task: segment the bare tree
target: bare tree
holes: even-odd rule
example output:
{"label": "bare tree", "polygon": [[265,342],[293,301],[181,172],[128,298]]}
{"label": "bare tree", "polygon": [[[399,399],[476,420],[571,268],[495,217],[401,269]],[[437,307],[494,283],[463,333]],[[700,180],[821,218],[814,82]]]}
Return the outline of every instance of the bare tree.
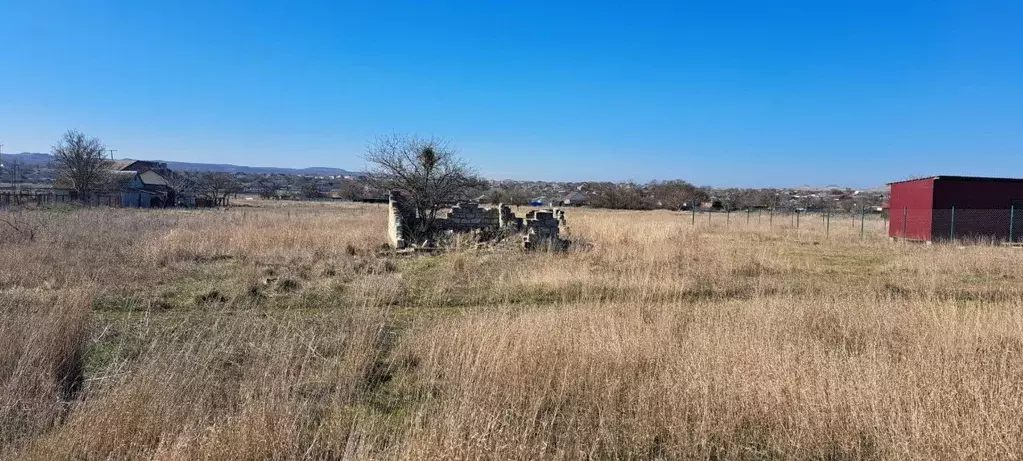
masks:
{"label": "bare tree", "polygon": [[164,176],[170,187],[174,192],[176,202],[174,206],[181,204],[185,196],[194,196],[197,189],[197,181],[193,176],[183,172],[175,171],[171,171]]}
{"label": "bare tree", "polygon": [[369,147],[365,159],[376,166],[371,176],[383,189],[400,191],[415,209],[418,226],[412,231],[421,236],[431,229],[440,208],[458,201],[470,199],[485,190],[486,182],[478,177],[468,164],[457,156],[447,143],[440,139],[397,134],[378,138]]}
{"label": "bare tree", "polygon": [[228,195],[241,191],[241,186],[237,180],[231,174],[216,172],[198,173],[196,181],[196,189],[198,193],[212,201],[214,205],[225,204]]}
{"label": "bare tree", "polygon": [[621,209],[651,209],[653,204],[644,196],[642,188],[637,184],[630,182],[620,184],[616,183],[605,182],[603,183],[590,183],[589,186],[591,193],[590,205],[596,208]]}
{"label": "bare tree", "polygon": [[256,187],[261,198],[266,199],[274,198],[277,196],[279,189],[277,182],[270,176],[263,176],[256,181]]}
{"label": "bare tree", "polygon": [[324,195],[320,191],[319,185],[314,178],[306,178],[302,177],[299,182],[299,193],[301,198],[306,199],[315,199],[320,198]]}
{"label": "bare tree", "polygon": [[358,200],[362,198],[366,195],[365,190],[365,186],[356,180],[343,180],[340,184],[340,198],[348,200]]}
{"label": "bare tree", "polygon": [[706,199],[707,194],[697,187],[683,180],[674,180],[662,182],[652,183],[647,186],[654,200],[658,202],[661,207],[672,210],[680,210],[688,206],[696,206],[697,202]]}
{"label": "bare tree", "polygon": [[110,164],[104,155],[105,149],[101,141],[97,138],[90,138],[76,130],[70,130],[65,133],[57,144],[52,147],[52,153],[58,168],[60,180],[77,193],[80,199],[87,200],[95,193],[108,187],[110,183]]}

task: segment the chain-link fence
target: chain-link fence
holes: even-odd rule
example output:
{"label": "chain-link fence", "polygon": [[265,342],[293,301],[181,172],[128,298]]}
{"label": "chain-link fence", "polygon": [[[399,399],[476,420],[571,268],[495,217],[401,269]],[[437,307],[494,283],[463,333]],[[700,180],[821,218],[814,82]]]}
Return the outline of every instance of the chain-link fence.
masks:
{"label": "chain-link fence", "polygon": [[714,230],[765,231],[804,239],[879,239],[887,237],[888,222],[887,215],[864,207],[853,211],[821,210],[770,209],[716,210],[689,210],[687,218],[693,226]]}
{"label": "chain-link fence", "polygon": [[974,241],[980,243],[1009,243],[1023,241],[1023,210],[1014,206],[1004,209],[977,209],[952,207],[945,209],[923,209],[904,207],[891,210],[891,225],[889,231],[889,236],[896,239],[927,241]]}
{"label": "chain-link fence", "polygon": [[862,240],[886,238],[911,241],[981,243],[995,244],[1002,243],[1023,243],[1023,207],[1012,206],[1005,209],[962,209],[954,207],[946,209],[916,209],[907,207],[877,212],[867,208],[851,211],[819,210],[806,211],[770,209],[726,210],[689,210],[686,217],[694,226],[717,231],[728,230],[770,231],[803,239],[858,239]]}

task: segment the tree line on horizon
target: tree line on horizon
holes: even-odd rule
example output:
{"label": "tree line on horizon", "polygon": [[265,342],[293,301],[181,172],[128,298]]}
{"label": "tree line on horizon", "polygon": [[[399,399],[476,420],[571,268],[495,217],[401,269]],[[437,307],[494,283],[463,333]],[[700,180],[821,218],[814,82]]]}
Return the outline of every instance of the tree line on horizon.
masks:
{"label": "tree line on horizon", "polygon": [[[725,209],[770,208],[793,206],[808,208],[830,208],[847,211],[864,206],[878,206],[884,199],[883,194],[859,195],[852,190],[835,188],[794,198],[789,190],[773,188],[723,188],[701,187],[681,179],[643,183],[586,182],[582,183],[492,182],[483,178],[443,139],[401,134],[377,137],[370,145],[364,158],[374,167],[365,177],[329,181],[332,197],[349,200],[382,199],[389,190],[399,190],[408,196],[429,222],[441,207],[458,201],[473,200],[491,204],[528,205],[541,198],[556,206],[569,194],[583,194],[585,206],[598,208],[644,210],[656,209],[681,210],[709,203]],[[290,190],[286,198],[315,199],[326,197],[323,181],[313,177],[275,174],[243,175],[219,172],[173,172],[166,179],[176,191],[215,200],[243,192],[255,193],[264,198],[283,198],[282,189]],[[57,184],[75,191],[83,200],[97,193],[108,193],[114,190],[108,150],[98,138],[88,136],[76,130],[68,130],[51,149],[57,169]]]}

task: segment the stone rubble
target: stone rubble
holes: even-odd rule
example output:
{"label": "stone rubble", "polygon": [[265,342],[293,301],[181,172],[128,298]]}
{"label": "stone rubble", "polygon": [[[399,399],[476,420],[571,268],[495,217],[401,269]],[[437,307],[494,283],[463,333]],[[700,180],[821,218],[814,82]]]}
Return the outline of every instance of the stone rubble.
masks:
{"label": "stone rubble", "polygon": [[[516,216],[508,205],[501,204],[492,208],[485,208],[474,202],[460,202],[451,207],[446,216],[436,218],[432,227],[432,232],[473,233],[499,239],[506,235],[523,232],[523,248],[531,250],[544,248],[563,249],[567,247],[567,241],[561,239],[561,226],[566,224],[564,210],[553,209],[529,211],[524,219]],[[414,209],[399,191],[389,191],[388,228],[389,243],[393,248],[402,249],[417,246],[411,240],[412,231],[419,222]],[[433,246],[434,239],[430,238],[418,246],[429,245]]]}

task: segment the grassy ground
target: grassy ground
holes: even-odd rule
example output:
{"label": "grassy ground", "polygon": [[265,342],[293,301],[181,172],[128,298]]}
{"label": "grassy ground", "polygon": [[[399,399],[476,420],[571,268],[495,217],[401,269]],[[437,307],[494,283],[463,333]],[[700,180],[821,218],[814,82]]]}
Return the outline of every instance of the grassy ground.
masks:
{"label": "grassy ground", "polygon": [[318,459],[373,458],[613,459],[738,458],[747,459],[1018,458],[1023,406],[1023,269],[1020,250],[995,246],[909,245],[888,242],[878,217],[867,217],[862,238],[858,218],[824,220],[765,214],[700,215],[571,209],[567,216],[575,250],[562,254],[480,249],[426,257],[397,256],[384,248],[385,208],[375,205],[254,203],[228,210],[158,211],[102,209],[1,212],[0,263],[0,459]]}

